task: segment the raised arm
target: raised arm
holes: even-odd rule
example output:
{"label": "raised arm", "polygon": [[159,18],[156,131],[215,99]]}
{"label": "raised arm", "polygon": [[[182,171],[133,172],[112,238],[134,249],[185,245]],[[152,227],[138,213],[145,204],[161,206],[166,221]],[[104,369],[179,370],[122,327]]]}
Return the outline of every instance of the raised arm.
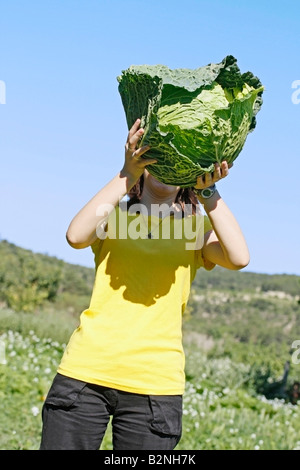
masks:
{"label": "raised arm", "polygon": [[202,178],[198,178],[197,186],[195,187],[199,200],[203,204],[204,209],[210,220],[213,227],[213,231],[209,232],[206,237],[202,251],[204,259],[210,262],[232,270],[238,270],[243,268],[248,265],[250,259],[247,245],[245,239],[238,223],[235,217],[217,191],[208,199],[202,198],[197,190],[208,187],[228,175],[228,166],[225,161],[220,165],[216,164],[213,174],[209,174]]}
{"label": "raised arm", "polygon": [[142,147],[136,150],[136,146],[143,134],[144,130],[139,128],[140,124],[139,118],[129,132],[125,148],[125,161],[122,170],[106,185],[82,208],[72,220],[68,228],[66,235],[67,241],[73,248],[80,249],[90,246],[97,239],[96,228],[106,219],[109,214],[109,210],[99,211],[99,208],[112,208],[116,206],[136,182],[144,171],[146,165],[157,162],[153,159],[149,159],[145,160],[140,158],[149,148],[149,146]]}

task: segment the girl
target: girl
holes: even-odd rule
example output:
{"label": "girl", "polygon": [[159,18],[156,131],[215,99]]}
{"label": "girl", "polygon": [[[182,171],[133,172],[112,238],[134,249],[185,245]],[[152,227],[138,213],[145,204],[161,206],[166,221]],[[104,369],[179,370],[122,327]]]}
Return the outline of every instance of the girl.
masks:
{"label": "girl", "polygon": [[[250,260],[245,240],[236,220],[216,189],[215,183],[228,175],[229,169],[226,161],[216,165],[213,173],[198,178],[195,188],[185,189],[166,185],[156,180],[146,169],[148,164],[155,164],[156,160],[141,158],[150,148],[146,146],[137,149],[137,145],[144,131],[138,119],[129,132],[125,148],[125,162],[121,171],[83,207],[71,222],[67,232],[68,243],[76,249],[91,246],[95,256],[96,274],[90,307],[81,314],[80,324],[71,337],[43,407],[43,425],[41,450],[95,450],[99,449],[111,415],[114,450],[173,450],[181,438],[182,398],[184,390],[184,354],[182,344],[182,315],[189,296],[190,286],[198,268],[212,269],[216,264],[232,270],[244,268]],[[199,215],[198,200],[203,204],[207,216]],[[129,203],[119,202],[129,194]],[[190,242],[196,232],[195,244]],[[152,216],[154,206],[159,211]]]}

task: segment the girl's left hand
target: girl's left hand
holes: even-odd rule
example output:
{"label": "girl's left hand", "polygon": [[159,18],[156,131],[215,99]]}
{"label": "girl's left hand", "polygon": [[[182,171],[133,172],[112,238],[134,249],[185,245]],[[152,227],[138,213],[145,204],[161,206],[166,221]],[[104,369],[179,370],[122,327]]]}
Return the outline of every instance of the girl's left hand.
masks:
{"label": "girl's left hand", "polygon": [[221,165],[220,163],[215,163],[215,168],[213,172],[211,173],[205,173],[205,174],[198,177],[197,178],[197,184],[193,187],[196,189],[203,189],[208,187],[212,185],[220,180],[224,178],[229,174],[229,170],[233,165],[233,163],[232,163],[228,165],[227,161],[222,161]]}

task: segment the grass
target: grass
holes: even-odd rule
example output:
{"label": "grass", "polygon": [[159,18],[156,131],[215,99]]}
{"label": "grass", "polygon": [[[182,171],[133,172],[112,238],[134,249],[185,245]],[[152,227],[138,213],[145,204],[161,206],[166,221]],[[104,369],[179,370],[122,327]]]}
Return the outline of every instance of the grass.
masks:
{"label": "grass", "polygon": [[[256,392],[253,371],[253,362],[236,360],[244,356],[240,354],[235,357],[207,354],[198,347],[187,342],[185,347],[187,360],[186,369],[187,376],[186,391],[184,396],[183,435],[177,450],[260,450],[300,450],[300,407],[285,403],[280,400],[268,400]],[[41,428],[41,409],[66,343],[78,320],[66,313],[52,312],[17,314],[9,310],[0,310],[0,343],[2,353],[0,357],[0,450],[38,450]],[[111,440],[111,430],[110,425],[101,447],[104,451],[112,449]],[[260,357],[260,349],[257,345],[257,357]]]}

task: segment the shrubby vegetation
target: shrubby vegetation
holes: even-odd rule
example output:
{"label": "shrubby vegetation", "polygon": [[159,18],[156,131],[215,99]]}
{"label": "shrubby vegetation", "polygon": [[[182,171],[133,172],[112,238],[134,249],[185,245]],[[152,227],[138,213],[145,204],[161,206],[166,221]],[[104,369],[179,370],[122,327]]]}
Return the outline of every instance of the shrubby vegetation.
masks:
{"label": "shrubby vegetation", "polygon": [[[294,382],[300,380],[300,366],[291,362],[292,342],[300,337],[299,276],[285,275],[271,275],[243,272],[233,272],[215,268],[212,272],[199,271],[195,280],[184,322],[184,343],[186,354],[187,385],[184,400],[183,435],[178,450],[216,449],[300,449],[300,406],[290,404],[288,392]],[[65,263],[55,258],[33,253],[6,242],[0,242],[0,415],[0,449],[38,449],[41,427],[40,411],[65,345],[78,322],[80,312],[88,306],[94,278],[94,270]],[[286,383],[281,382],[286,361],[290,361],[290,368]],[[102,445],[102,449],[111,449],[110,428]]]}
{"label": "shrubby vegetation", "polygon": [[94,278],[94,271],[91,269],[66,263],[56,258],[45,255],[34,253],[32,251],[23,249],[5,241],[0,241],[0,301],[10,308],[16,311],[32,311],[37,307],[57,303],[63,307],[69,307],[76,308],[71,299],[75,297],[80,308],[83,302],[88,302]]}

